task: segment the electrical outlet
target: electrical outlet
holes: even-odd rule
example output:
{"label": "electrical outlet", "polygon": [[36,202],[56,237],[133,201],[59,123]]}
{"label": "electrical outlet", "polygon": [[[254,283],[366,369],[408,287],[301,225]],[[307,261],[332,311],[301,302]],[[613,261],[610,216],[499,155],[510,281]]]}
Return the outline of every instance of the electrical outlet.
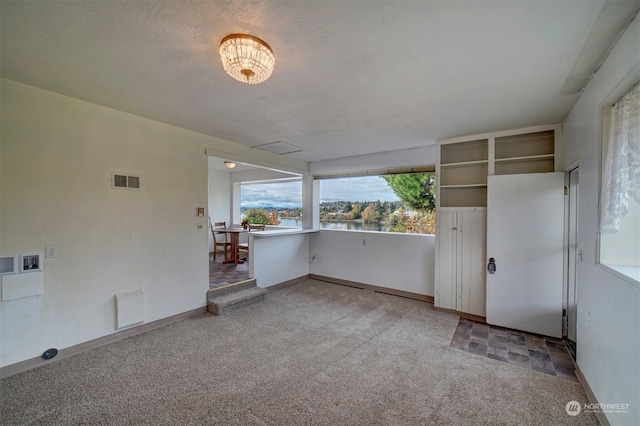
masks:
{"label": "electrical outlet", "polygon": [[46,249],[46,257],[49,258],[56,258],[57,256],[57,247],[53,246],[47,246]]}

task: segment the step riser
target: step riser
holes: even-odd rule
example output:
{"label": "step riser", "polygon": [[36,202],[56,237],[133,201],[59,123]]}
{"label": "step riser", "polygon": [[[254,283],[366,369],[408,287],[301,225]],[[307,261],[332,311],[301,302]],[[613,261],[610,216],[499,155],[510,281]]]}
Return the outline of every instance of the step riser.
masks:
{"label": "step riser", "polygon": [[211,289],[207,294],[209,300],[213,298],[233,293],[253,287],[256,287],[256,279],[249,279],[251,280],[244,281],[240,283],[234,284],[220,288],[216,289]]}
{"label": "step riser", "polygon": [[229,305],[220,307],[215,303],[208,303],[208,311],[216,315],[223,315],[241,308],[255,303],[264,300],[266,295],[262,294],[249,299],[246,299],[239,302]]}
{"label": "step riser", "polygon": [[224,314],[265,299],[267,290],[257,287],[256,279],[252,279],[243,282],[219,288],[208,292],[207,297],[207,307],[208,311],[216,315]]}

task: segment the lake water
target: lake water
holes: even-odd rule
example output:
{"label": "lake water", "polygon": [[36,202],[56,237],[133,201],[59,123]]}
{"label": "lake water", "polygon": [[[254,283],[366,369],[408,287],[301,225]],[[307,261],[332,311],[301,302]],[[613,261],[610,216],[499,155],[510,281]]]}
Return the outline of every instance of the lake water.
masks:
{"label": "lake water", "polygon": [[[337,221],[320,221],[320,229],[350,230],[359,231],[375,231],[388,232],[388,226],[377,224],[367,224],[359,222],[355,222],[347,221],[343,222]],[[300,219],[280,218],[280,226],[298,227],[302,227],[302,222]]]}

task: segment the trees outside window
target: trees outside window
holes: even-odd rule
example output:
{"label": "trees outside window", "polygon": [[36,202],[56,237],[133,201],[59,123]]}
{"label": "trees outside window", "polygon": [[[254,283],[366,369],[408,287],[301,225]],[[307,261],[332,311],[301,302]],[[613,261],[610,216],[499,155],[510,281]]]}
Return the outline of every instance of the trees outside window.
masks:
{"label": "trees outside window", "polygon": [[433,234],[435,230],[435,173],[413,173],[405,174],[341,178],[329,179],[320,181],[320,227],[326,229],[335,229],[411,233]]}

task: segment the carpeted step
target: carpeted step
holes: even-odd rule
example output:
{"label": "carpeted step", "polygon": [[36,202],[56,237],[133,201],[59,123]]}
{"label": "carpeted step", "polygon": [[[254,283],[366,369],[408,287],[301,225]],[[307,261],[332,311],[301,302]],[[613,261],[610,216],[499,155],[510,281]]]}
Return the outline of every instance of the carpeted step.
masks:
{"label": "carpeted step", "polygon": [[222,286],[210,289],[207,293],[208,299],[225,295],[258,286],[255,279],[249,279],[247,280]]}
{"label": "carpeted step", "polygon": [[267,290],[255,286],[231,293],[208,298],[208,311],[216,315],[222,315],[240,308],[257,302],[265,299]]}

